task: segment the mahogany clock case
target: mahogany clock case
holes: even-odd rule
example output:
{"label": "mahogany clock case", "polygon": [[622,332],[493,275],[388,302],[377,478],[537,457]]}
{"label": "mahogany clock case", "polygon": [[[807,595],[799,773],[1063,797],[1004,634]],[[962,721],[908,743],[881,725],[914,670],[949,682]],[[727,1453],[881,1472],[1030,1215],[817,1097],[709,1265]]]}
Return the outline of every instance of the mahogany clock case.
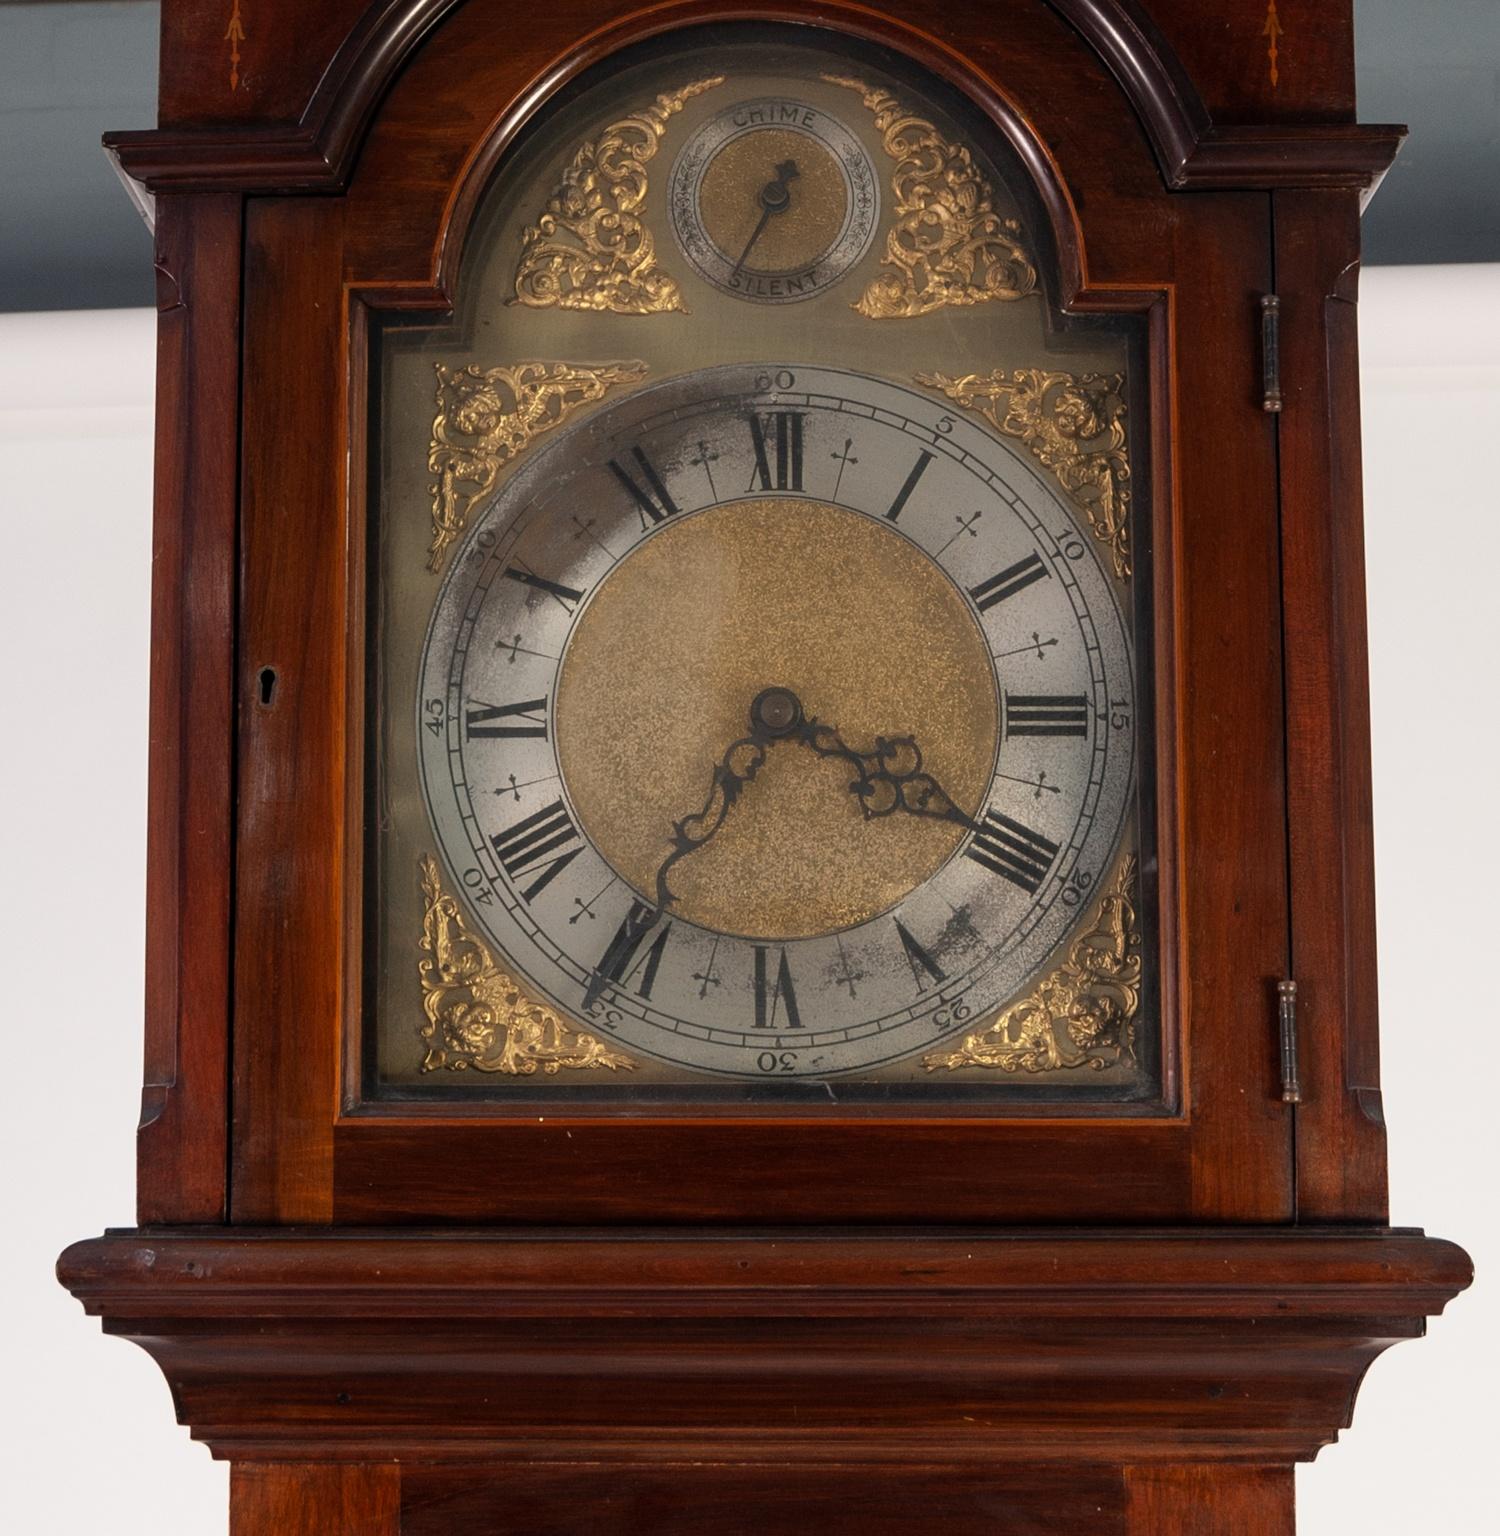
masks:
{"label": "mahogany clock case", "polygon": [[[1151,725],[1152,466],[1150,461],[1149,338],[1146,317],[1136,313],[1074,316],[1061,308],[1058,264],[1044,211],[1022,166],[975,107],[949,90],[932,100],[933,83],[887,49],[842,38],[831,50],[826,33],[748,23],[689,28],[615,54],[559,92],[518,136],[475,212],[451,318],[397,312],[372,313],[369,346],[367,699],[362,986],[349,1011],[364,1015],[350,1042],[346,1113],[376,1110],[380,1101],[424,1105],[434,1115],[467,1101],[491,1100],[491,1113],[526,1116],[599,1109],[694,1113],[750,1104],[826,1119],[831,1111],[991,1114],[997,1104],[1016,1114],[1173,1114],[1178,1106],[1175,1080],[1163,1080],[1163,1031],[1158,989],[1154,739]],[[988,422],[980,407],[1031,437],[996,463],[1023,487],[1034,469],[1047,490],[1048,454],[1058,450],[1064,476],[1074,464],[1066,458],[1068,439],[1043,436],[1043,399],[1054,399],[1082,377],[1078,407],[1109,414],[1082,436],[1098,453],[1078,456],[1075,478],[1053,483],[1064,500],[1043,504],[1064,540],[1074,570],[1101,562],[1124,613],[1135,661],[1123,695],[1100,707],[1106,740],[1093,761],[1124,745],[1127,763],[1137,758],[1121,818],[1123,847],[1110,849],[1102,870],[1082,865],[1052,875],[1053,908],[1064,921],[1064,943],[1039,953],[1042,975],[1067,962],[1072,933],[1117,899],[1101,894],[1129,878],[1129,919],[1101,972],[1099,1050],[1077,1050],[1064,1036],[1066,1055],[1031,1037],[1006,1050],[962,1044],[997,1011],[980,1005],[954,974],[935,982],[923,965],[941,969],[903,928],[877,915],[882,942],[861,953],[849,912],[849,877],[868,881],[875,872],[848,852],[850,840],[842,821],[808,823],[808,808],[795,802],[791,840],[798,868],[754,883],[731,899],[719,887],[744,888],[746,863],[759,868],[779,851],[748,839],[726,859],[722,834],[692,849],[699,860],[711,841],[721,869],[734,875],[698,875],[698,888],[717,891],[709,905],[724,912],[735,934],[756,923],[765,886],[782,912],[796,912],[796,902],[839,914],[843,930],[822,955],[802,944],[795,998],[800,997],[799,1034],[764,1030],[740,1077],[680,1071],[632,1050],[629,1035],[607,1035],[593,1017],[609,1017],[603,997],[590,1015],[574,994],[557,994],[590,1034],[565,1035],[562,1049],[539,1043],[529,1057],[509,1040],[487,1060],[421,1007],[447,1003],[441,986],[417,985],[433,898],[420,891],[417,870],[426,867],[432,838],[429,813],[416,794],[413,762],[436,759],[436,776],[468,745],[474,776],[496,779],[471,796],[480,817],[490,805],[506,809],[501,825],[544,807],[561,779],[569,782],[560,739],[591,762],[586,788],[631,826],[613,833],[628,851],[635,843],[650,854],[636,891],[650,890],[650,870],[667,844],[661,830],[684,808],[674,794],[660,789],[677,735],[688,739],[691,767],[683,791],[701,797],[708,766],[729,737],[743,734],[743,710],[757,684],[811,666],[816,685],[819,614],[824,613],[841,657],[855,650],[850,630],[866,638],[848,670],[880,681],[882,692],[922,694],[955,674],[941,646],[923,633],[922,608],[901,586],[850,592],[839,608],[796,604],[802,652],[763,633],[790,625],[773,592],[756,600],[749,635],[733,630],[733,641],[713,630],[730,589],[723,573],[741,574],[746,555],[720,535],[675,535],[706,554],[693,579],[677,559],[658,609],[692,606],[699,590],[717,594],[695,608],[694,624],[660,619],[656,639],[649,647],[639,599],[613,599],[629,628],[612,644],[631,658],[607,684],[593,680],[596,663],[579,661],[579,640],[561,647],[534,615],[538,605],[561,626],[588,626],[601,606],[585,600],[583,619],[563,615],[583,594],[513,584],[512,618],[492,640],[465,639],[462,692],[469,698],[538,696],[526,717],[507,711],[476,722],[470,729],[426,678],[415,723],[415,648],[430,618],[433,633],[455,600],[433,594],[468,591],[464,569],[477,559],[476,540],[495,548],[506,518],[475,500],[465,479],[486,445],[453,421],[464,410],[494,409],[483,389],[507,400],[513,374],[488,367],[498,359],[629,355],[645,379],[603,384],[588,376],[551,387],[587,391],[595,423],[649,412],[654,419],[664,406],[651,400],[699,401],[711,365],[729,371],[715,376],[793,382],[796,394],[766,392],[767,421],[785,421],[788,409],[798,413],[796,472],[808,498],[788,507],[798,524],[828,516],[815,496],[874,497],[885,533],[925,515],[923,537],[943,553],[983,544],[977,536],[998,519],[995,505],[963,515],[952,511],[965,493],[979,504],[984,484],[934,487],[933,456],[958,449],[953,434]],[[876,155],[917,189],[903,193],[908,223],[930,177],[938,143],[972,153],[972,172],[998,206],[985,236],[997,251],[1015,207],[1028,265],[1013,293],[1002,287],[1008,280],[995,274],[1007,298],[954,308],[935,295],[913,300],[883,257],[885,229],[871,231],[871,249],[851,270],[770,312],[695,281],[681,250],[680,214],[667,232],[668,192],[704,134],[715,135],[765,93],[767,78],[822,106],[818,120],[849,134],[848,157]],[[515,251],[540,245],[531,223],[582,142],[594,142],[603,123],[641,121],[643,103],[665,102],[659,142],[644,169],[645,207],[655,240],[650,282],[671,283],[653,298],[646,282],[614,291],[614,304],[670,303],[654,314],[568,311],[523,285],[545,268]],[[552,486],[587,451],[569,415],[528,443],[507,476],[499,505],[522,505],[546,494],[567,525],[545,558],[597,547],[600,495],[641,528],[661,532],[615,485]],[[804,1025],[816,1029],[830,992],[853,1014],[856,1000],[882,994],[893,1012],[914,1001],[924,1006],[918,1050],[879,1068],[804,1077],[761,1070],[749,1063],[786,1065],[814,1050]],[[715,1016],[720,1028],[752,1015],[744,958],[738,974],[727,956],[736,947],[721,931],[699,937],[699,948],[683,959],[682,902],[640,944],[627,997],[636,985],[662,1008],[662,991],[697,970],[679,996],[727,1001]],[[571,842],[552,853],[569,861],[536,871],[548,879],[533,908],[522,897],[509,900],[550,918],[565,944],[575,933],[601,950],[624,909],[615,865],[589,878]],[[1083,758],[1085,725],[1043,721],[1034,737],[1015,735],[994,786],[1014,816],[1052,807],[1064,773]],[[910,488],[901,480],[910,467],[899,457],[880,475],[879,446],[864,423],[877,410],[852,399],[835,418],[840,442],[820,447],[813,439],[822,417],[805,414],[828,390],[867,393],[875,376],[906,387],[907,408],[927,418],[906,428],[918,477]],[[741,487],[733,433],[710,446],[699,443],[689,461],[651,464],[683,506],[673,522],[694,508],[706,485],[727,509],[716,515],[763,519],[770,510],[722,499]],[[1032,690],[1059,685],[1058,636],[1048,627],[1050,608],[1002,621],[1004,667],[1031,665]],[[428,892],[452,885],[460,907],[452,921],[469,940],[499,904],[476,866],[486,851],[453,847],[445,874],[434,869],[419,882]],[[984,679],[964,676],[978,694],[938,722],[963,734],[962,747],[993,761],[971,719],[982,715]],[[786,767],[780,757],[762,765],[726,821],[764,817],[765,778]],[[650,699],[659,716],[635,746],[629,731],[621,732],[621,694]],[[742,692],[730,686],[722,739],[692,730],[700,713],[713,711],[725,689],[725,670],[754,677]],[[838,740],[851,737],[849,679],[842,666],[824,709],[839,719]],[[817,551],[786,578],[792,587],[833,595]],[[890,848],[898,840],[889,818],[874,818],[869,845],[888,871],[897,857]],[[606,702],[589,724],[573,724],[562,697],[597,696]],[[955,407],[952,392],[966,375],[994,393]],[[938,954],[952,972],[942,927],[897,909],[918,931],[938,935]],[[861,542],[865,566],[877,582],[889,556]],[[878,304],[900,301],[918,312],[880,318]],[[971,911],[954,897],[944,911],[950,928]],[[844,534],[836,517],[821,540],[831,554]],[[843,811],[842,780],[824,786],[825,796]],[[904,218],[887,192],[882,226]],[[928,738],[928,760],[942,778],[947,766]],[[885,702],[871,714],[877,731],[893,716]],[[775,663],[740,660],[745,651],[770,651]],[[433,426],[432,374],[443,380],[436,397],[440,425]],[[865,127],[867,150],[839,117]],[[763,478],[786,478],[774,453]],[[487,673],[475,652],[499,651]],[[682,674],[691,669],[704,692],[690,691]],[[1031,748],[1035,761],[1025,766],[1010,753]],[[563,649],[560,669],[538,650]],[[1069,500],[1066,484],[1099,501]],[[628,459],[639,439],[610,450]],[[761,488],[760,468],[751,462],[751,489]],[[712,83],[694,80],[712,61]],[[730,143],[754,144],[754,129]],[[587,512],[575,508],[581,494],[591,499]],[[997,372],[988,365],[1006,358],[1011,367]],[[909,825],[904,830],[921,837],[929,828]],[[569,575],[582,588],[596,578]],[[676,865],[678,882],[694,863]]]}
{"label": "mahogany clock case", "polygon": [[[1144,1533],[1291,1530],[1291,1465],[1337,1435],[1368,1363],[1468,1284],[1467,1259],[1452,1245],[1389,1229],[1378,1065],[1355,330],[1360,205],[1391,160],[1402,131],[1355,125],[1349,6],[1332,4],[1278,78],[1222,37],[1262,35],[1260,0],[1015,0],[1015,4],[562,0],[519,17],[509,0],[262,5],[276,47],[228,97],[211,86],[224,24],[165,0],[161,129],[110,140],[122,168],[154,198],[160,295],[145,1076],[136,1229],[74,1246],[59,1268],[87,1308],[155,1354],[193,1431],[235,1462],[238,1532],[486,1528],[498,1498],[583,1499],[624,1529],[662,1509],[664,1477],[710,1501],[736,1489],[792,1531],[819,1529],[838,1496],[863,1498],[870,1525],[938,1507],[954,1531],[992,1529],[998,1516]],[[666,48],[685,27],[815,28],[859,56],[916,68],[1013,170],[1060,326],[1127,330],[1138,382],[1129,450],[1142,477],[1151,731],[1159,1092],[1132,1104],[918,1103],[594,1103],[573,1109],[380,1096],[351,1049],[365,1039],[372,512],[372,391],[381,325],[440,325],[462,310],[464,258],[484,192],[531,124],[625,49]],[[1279,380],[1261,347],[1266,296],[1280,298]],[[1276,984],[1291,978],[1299,1006],[1282,1030]]]}
{"label": "mahogany clock case", "polygon": [[[1345,1083],[1340,1033],[1369,1025],[1345,996],[1369,971],[1365,914],[1344,902],[1345,860],[1296,858],[1301,838],[1332,837],[1366,860],[1365,818],[1328,799],[1323,764],[1342,755],[1327,708],[1287,733],[1285,681],[1306,663],[1359,719],[1363,693],[1327,668],[1333,635],[1283,629],[1283,610],[1329,622],[1330,543],[1285,515],[1286,433],[1262,410],[1258,312],[1277,262],[1318,261],[1327,288],[1353,258],[1358,201],[1340,134],[1334,192],[1171,191],[1134,106],[1081,35],[1046,5],[1020,7],[998,36],[981,10],[948,19],[939,43],[916,13],[841,12],[840,31],[927,68],[996,129],[1028,174],[1058,299],[1079,318],[1137,317],[1150,379],[1143,462],[1161,493],[1149,497],[1159,901],[1156,939],[1167,1095],[1154,1113],[953,1117],[924,1108],[723,1114],[508,1114],[492,1105],[362,1104],[347,1050],[361,1020],[369,343],[375,316],[449,308],[472,215],[495,164],[549,95],[601,58],[713,13],[674,6],[627,19],[597,5],[556,11],[501,56],[483,4],[454,9],[401,68],[373,113],[341,195],[281,195],[286,172],[251,197],[157,190],[167,265],[243,328],[240,486],[221,486],[222,515],[195,495],[193,561],[209,561],[208,528],[220,527],[219,566],[161,595],[161,625],[190,644],[181,678],[158,669],[159,709],[207,694],[172,763],[189,811],[158,773],[157,819],[204,818],[234,866],[232,941],[222,872],[194,870],[192,908],[179,904],[171,858],[154,862],[152,1077],[161,1103],[141,1138],[143,1211],[256,1221],[724,1220],[1025,1221],[1287,1220],[1295,1209],[1344,1217],[1380,1210],[1382,1132]],[[1294,971],[1327,1028],[1301,1064],[1309,1089],[1298,1112],[1282,1102],[1273,983]],[[193,391],[192,444],[234,370],[204,347],[201,323],[184,344],[183,366],[214,376]],[[229,732],[210,667],[230,664],[222,620],[230,593],[237,593],[235,760],[213,757]],[[524,1181],[452,1179],[455,1167],[526,1167]],[[1047,1169],[1045,1179],[976,1180],[983,1165]],[[220,1118],[231,1124],[226,1191],[211,1156]],[[222,1084],[213,1065],[233,995],[233,1052]],[[243,219],[244,285],[223,263]],[[661,1168],[694,1166],[692,1185],[663,1184]],[[235,825],[216,819],[221,798],[234,783]],[[1358,517],[1351,465],[1339,515]],[[1332,445],[1308,434],[1321,462]]]}

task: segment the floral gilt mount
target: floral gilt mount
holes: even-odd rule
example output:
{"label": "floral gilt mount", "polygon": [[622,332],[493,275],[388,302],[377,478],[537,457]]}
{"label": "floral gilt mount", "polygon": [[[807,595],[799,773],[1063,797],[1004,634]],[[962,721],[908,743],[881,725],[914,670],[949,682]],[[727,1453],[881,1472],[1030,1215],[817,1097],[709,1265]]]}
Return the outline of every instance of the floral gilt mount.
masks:
{"label": "floral gilt mount", "polygon": [[1096,904],[1087,926],[1071,941],[1066,960],[1046,975],[1030,993],[1001,1011],[983,1027],[964,1036],[956,1048],[929,1053],[922,1061],[928,1072],[976,1068],[1032,1074],[1083,1069],[1095,1071],[1135,1063],[1135,1018],[1139,1009],[1142,966],[1136,900],[1137,861],[1127,855]]}
{"label": "floral gilt mount", "polygon": [[891,178],[895,212],[887,238],[883,268],[853,307],[865,317],[879,319],[914,317],[950,306],[970,306],[993,300],[1017,300],[1036,291],[1037,274],[1018,220],[1002,215],[995,207],[993,189],[966,147],[949,142],[931,122],[906,109],[894,94],[851,78],[825,74],[826,82],[858,92],[882,136],[884,150],[895,163]]}
{"label": "floral gilt mount", "polygon": [[528,996],[517,979],[500,966],[486,944],[470,933],[457,900],[445,890],[437,861],[430,854],[421,860],[421,884],[426,903],[418,964],[426,1021],[419,1034],[428,1048],[420,1069],[424,1072],[472,1070],[518,1076],[569,1071],[634,1070],[636,1062],[594,1036],[576,1028]]}
{"label": "floral gilt mount", "polygon": [[428,456],[428,470],[437,477],[430,487],[433,533],[428,555],[428,570],[440,571],[450,545],[463,535],[472,509],[494,489],[502,469],[541,435],[558,426],[581,407],[599,400],[615,385],[641,380],[648,370],[643,362],[580,363],[529,361],[481,370],[476,364],[454,369],[436,362],[436,407]]}
{"label": "floral gilt mount", "polygon": [[917,382],[941,391],[962,407],[978,413],[1003,434],[1020,440],[1057,480],[1083,514],[1096,538],[1109,547],[1115,577],[1125,581],[1132,573],[1130,522],[1131,486],[1125,422],[1124,374],[1074,374],[1028,368],[954,377],[938,373],[915,375]]}

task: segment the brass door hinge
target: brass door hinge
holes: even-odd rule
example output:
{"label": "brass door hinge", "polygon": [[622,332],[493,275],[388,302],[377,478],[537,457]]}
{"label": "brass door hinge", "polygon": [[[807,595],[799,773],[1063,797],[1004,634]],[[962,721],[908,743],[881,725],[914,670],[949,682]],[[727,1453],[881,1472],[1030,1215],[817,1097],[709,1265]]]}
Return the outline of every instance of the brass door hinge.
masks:
{"label": "brass door hinge", "polygon": [[1281,1092],[1281,1100],[1286,1103],[1296,1104],[1302,1102],[1298,1072],[1297,1007],[1297,982],[1288,979],[1278,982],[1278,1000]]}
{"label": "brass door hinge", "polygon": [[1280,306],[1279,296],[1267,293],[1260,298],[1261,322],[1262,385],[1262,403],[1264,411],[1276,414],[1282,410],[1283,399],[1281,390],[1279,344]]}

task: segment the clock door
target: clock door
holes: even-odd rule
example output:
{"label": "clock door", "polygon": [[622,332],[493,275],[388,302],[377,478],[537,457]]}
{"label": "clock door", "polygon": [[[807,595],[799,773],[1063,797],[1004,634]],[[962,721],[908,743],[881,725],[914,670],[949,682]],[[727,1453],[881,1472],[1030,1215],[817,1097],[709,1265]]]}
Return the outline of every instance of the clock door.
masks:
{"label": "clock door", "polygon": [[[1286,973],[1287,914],[1274,438],[1251,388],[1256,297],[1270,287],[1267,201],[1251,194],[1168,194],[1123,98],[1057,23],[1025,11],[986,82],[892,23],[870,36],[739,21],[624,38],[591,68],[496,57],[470,7],[442,29],[383,105],[345,199],[253,201],[248,216],[244,642],[236,1054],[236,1219],[372,1221],[887,1221],[1278,1220],[1290,1214],[1291,1123],[1275,1078],[1274,981]],[[1098,82],[1063,114],[1035,82],[1065,65]],[[257,384],[266,377],[327,377],[294,405]]]}

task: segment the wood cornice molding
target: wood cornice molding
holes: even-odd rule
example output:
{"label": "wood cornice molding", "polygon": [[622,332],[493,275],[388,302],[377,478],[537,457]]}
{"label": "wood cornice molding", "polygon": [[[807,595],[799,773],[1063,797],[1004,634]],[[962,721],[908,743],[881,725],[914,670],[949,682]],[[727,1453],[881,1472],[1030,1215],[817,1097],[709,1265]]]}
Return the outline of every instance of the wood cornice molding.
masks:
{"label": "wood cornice molding", "polygon": [[1393,162],[1407,131],[1403,125],[1335,124],[1271,124],[1210,128],[1201,136],[1169,185],[1180,190],[1224,190],[1237,188],[1359,190],[1367,201]]}
{"label": "wood cornice molding", "polygon": [[[1393,159],[1406,130],[1400,126],[1327,123],[1216,126],[1178,59],[1134,0],[1045,0],[1095,51],[1114,77],[1145,129],[1166,185],[1174,190],[1351,187],[1371,194]],[[370,120],[397,73],[423,40],[462,0],[384,0],[371,6],[339,51],[296,123],[242,128],[173,127],[106,134],[103,142],[120,170],[150,193],[229,191],[266,194],[337,193],[345,187]],[[757,6],[741,0],[668,0],[608,23],[530,92],[537,101],[621,43],[692,24],[753,18],[825,24],[896,47],[911,29],[889,11],[850,0],[770,0]]]}
{"label": "wood cornice molding", "polygon": [[123,175],[139,183],[150,193],[215,190],[268,193],[335,192],[343,189],[372,113],[399,70],[424,37],[462,0],[377,0],[345,40],[296,123],[249,128],[172,128],[105,133],[103,145]]}
{"label": "wood cornice molding", "polygon": [[1328,188],[1356,188],[1370,195],[1389,168],[1406,134],[1405,126],[1326,122],[1217,126],[1177,56],[1135,0],[1046,0],[1094,49],[1119,84],[1147,133],[1165,183],[1174,190]]}
{"label": "wood cornice molding", "polygon": [[[110,1333],[133,1339],[154,1356],[171,1383],[180,1418],[220,1456],[242,1461],[402,1459],[474,1464],[490,1459],[653,1464],[677,1461],[987,1465],[1020,1461],[1269,1462],[1310,1458],[1348,1423],[1362,1373],[1389,1344],[1418,1335],[1472,1274],[1462,1250],[1419,1233],[1330,1229],[1027,1233],[596,1231],[459,1234],[437,1231],[252,1231],[217,1229],[119,1232],[72,1246],[59,1261],[59,1278]],[[767,1411],[770,1402],[798,1404],[795,1418]]]}

